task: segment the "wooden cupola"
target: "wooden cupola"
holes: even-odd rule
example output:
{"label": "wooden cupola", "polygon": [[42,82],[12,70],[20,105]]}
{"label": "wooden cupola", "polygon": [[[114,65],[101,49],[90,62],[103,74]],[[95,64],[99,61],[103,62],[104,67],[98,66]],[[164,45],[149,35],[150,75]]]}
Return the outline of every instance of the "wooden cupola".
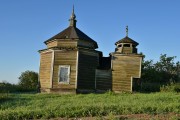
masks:
{"label": "wooden cupola", "polygon": [[128,25],[126,28],[126,37],[124,37],[124,38],[120,40],[115,43],[116,47],[115,52],[117,52],[123,54],[137,54],[137,50],[136,46],[140,43],[138,43],[130,38],[128,36]]}

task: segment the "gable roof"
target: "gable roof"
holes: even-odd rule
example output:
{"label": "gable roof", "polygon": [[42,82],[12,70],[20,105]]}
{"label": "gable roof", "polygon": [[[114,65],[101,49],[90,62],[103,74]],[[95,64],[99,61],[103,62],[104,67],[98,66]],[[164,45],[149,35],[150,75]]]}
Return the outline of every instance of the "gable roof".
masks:
{"label": "gable roof", "polygon": [[132,39],[127,36],[122,39],[116,42],[115,45],[117,45],[119,43],[131,43],[137,46],[138,45],[140,44],[138,43]]}

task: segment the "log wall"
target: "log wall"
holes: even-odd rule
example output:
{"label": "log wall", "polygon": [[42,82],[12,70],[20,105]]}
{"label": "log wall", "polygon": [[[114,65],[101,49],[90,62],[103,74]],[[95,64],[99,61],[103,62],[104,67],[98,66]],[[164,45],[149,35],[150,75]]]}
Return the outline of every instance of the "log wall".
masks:
{"label": "log wall", "polygon": [[[58,50],[53,54],[55,54],[54,61],[53,79],[53,87],[52,91],[55,90],[64,91],[68,90],[67,91],[75,90],[76,88],[76,80],[77,70],[76,72],[77,64],[76,66],[77,62],[77,51],[73,51],[72,49],[72,51],[62,50]],[[59,72],[59,66],[61,65],[70,65],[70,80],[69,84],[63,83],[59,83],[59,76],[58,78]]]}
{"label": "log wall", "polygon": [[58,42],[57,46],[60,47],[77,47],[77,41],[76,40],[72,41],[74,40],[63,40],[65,41],[61,40],[59,41]]}
{"label": "log wall", "polygon": [[133,78],[140,78],[141,74],[141,66],[142,56],[138,55],[123,55],[113,54],[112,57],[112,90],[115,91],[125,91],[132,92],[132,82]]}
{"label": "log wall", "polygon": [[41,52],[40,55],[40,67],[39,74],[40,86],[42,90],[47,88],[51,88],[51,84],[50,81],[52,73],[51,71],[52,65],[52,60],[53,52],[48,50],[47,51]]}
{"label": "log wall", "polygon": [[54,41],[47,43],[47,47],[49,48],[54,47],[77,47],[77,42],[75,39],[74,41],[70,40],[60,40],[58,41]]}
{"label": "log wall", "polygon": [[51,41],[53,42],[49,42],[47,45],[48,49],[49,48],[57,46],[57,41]]}

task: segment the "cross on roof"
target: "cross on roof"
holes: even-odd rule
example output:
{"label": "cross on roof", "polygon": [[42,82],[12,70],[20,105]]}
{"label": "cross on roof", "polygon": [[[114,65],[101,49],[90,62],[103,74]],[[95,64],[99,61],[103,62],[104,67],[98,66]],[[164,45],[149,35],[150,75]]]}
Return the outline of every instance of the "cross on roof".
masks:
{"label": "cross on roof", "polygon": [[126,26],[126,35],[128,38],[128,26]]}

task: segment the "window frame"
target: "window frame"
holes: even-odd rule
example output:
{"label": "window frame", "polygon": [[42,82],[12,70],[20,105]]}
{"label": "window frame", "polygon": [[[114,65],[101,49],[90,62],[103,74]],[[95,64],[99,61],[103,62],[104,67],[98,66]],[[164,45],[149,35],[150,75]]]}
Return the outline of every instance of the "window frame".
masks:
{"label": "window frame", "polygon": [[[58,76],[58,83],[63,84],[70,84],[70,65],[59,65]],[[68,77],[67,81],[61,81],[60,77],[61,78],[60,76],[61,68],[68,68]]]}

